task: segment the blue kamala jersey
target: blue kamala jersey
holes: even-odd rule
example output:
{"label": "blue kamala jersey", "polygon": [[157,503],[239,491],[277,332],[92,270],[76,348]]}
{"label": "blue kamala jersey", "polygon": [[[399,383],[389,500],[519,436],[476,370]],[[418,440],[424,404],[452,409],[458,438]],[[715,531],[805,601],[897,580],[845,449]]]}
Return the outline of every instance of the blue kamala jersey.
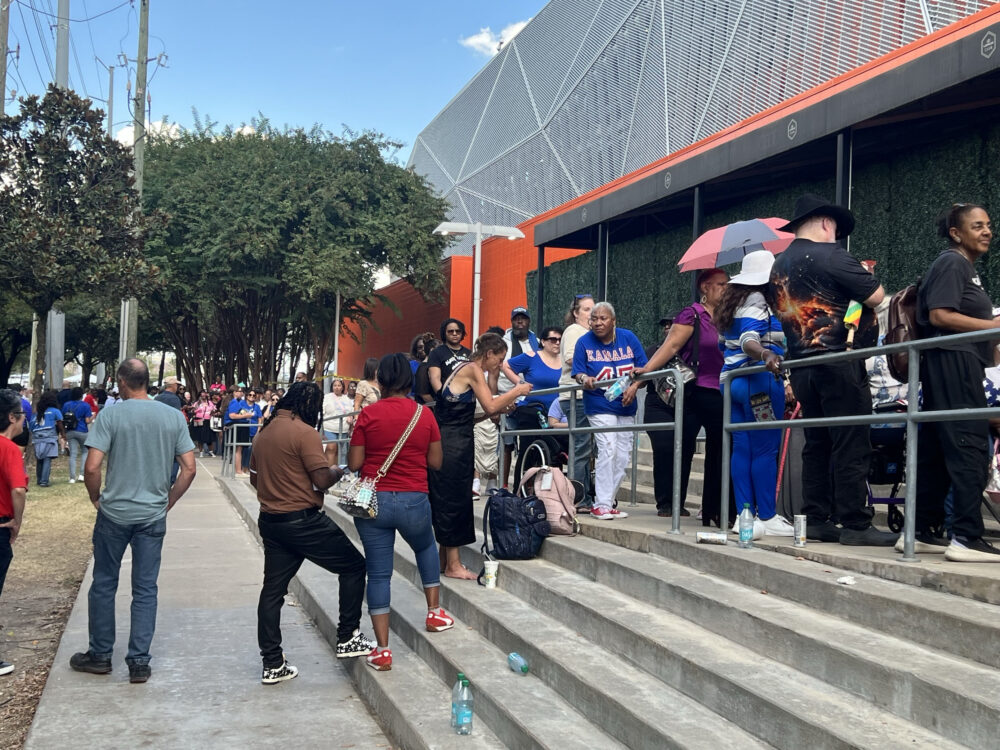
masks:
{"label": "blue kamala jersey", "polygon": [[[616,379],[647,363],[646,354],[639,340],[631,331],[621,328],[616,328],[614,337],[610,343],[604,344],[591,331],[584,334],[577,342],[574,352],[572,374],[573,378],[582,373],[600,380]],[[609,403],[605,398],[603,389],[599,388],[592,391],[584,391],[584,409],[587,414],[604,413],[630,417],[636,413],[636,405],[634,401],[626,407],[622,405],[621,398]]]}

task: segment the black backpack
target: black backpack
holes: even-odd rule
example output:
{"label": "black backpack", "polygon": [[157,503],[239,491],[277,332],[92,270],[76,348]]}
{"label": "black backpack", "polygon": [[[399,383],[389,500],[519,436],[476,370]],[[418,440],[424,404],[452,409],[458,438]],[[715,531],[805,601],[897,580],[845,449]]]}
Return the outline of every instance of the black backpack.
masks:
{"label": "black backpack", "polygon": [[76,430],[78,426],[78,420],[75,411],[76,405],[80,402],[71,401],[64,405],[63,417],[62,418],[63,426],[66,431]]}
{"label": "black backpack", "polygon": [[[499,560],[525,560],[534,558],[538,553],[542,543],[551,530],[544,502],[534,496],[518,497],[503,489],[493,490],[485,505],[483,520],[484,541],[482,548],[483,554]],[[489,549],[491,536],[494,549]]]}

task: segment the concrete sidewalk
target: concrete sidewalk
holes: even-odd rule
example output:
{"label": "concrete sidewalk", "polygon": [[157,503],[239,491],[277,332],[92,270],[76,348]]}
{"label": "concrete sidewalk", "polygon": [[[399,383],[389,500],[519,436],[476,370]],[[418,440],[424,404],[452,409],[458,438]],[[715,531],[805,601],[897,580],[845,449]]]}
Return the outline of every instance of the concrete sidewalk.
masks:
{"label": "concrete sidewalk", "polygon": [[190,491],[170,514],[160,573],[157,627],[152,649],[152,676],[148,684],[130,685],[124,658],[128,637],[130,594],[130,553],[123,563],[117,603],[117,635],[112,675],[102,676],[77,673],[68,667],[71,654],[87,649],[87,599],[91,569],[85,578],[62,639],[26,743],[30,750],[67,747],[246,748],[285,746],[386,748],[390,744],[356,693],[347,672],[300,607],[286,606],[282,613],[283,642],[290,661],[301,670],[297,679],[269,687],[260,683],[261,665],[256,639],[256,607],[263,570],[263,552],[216,485],[212,475],[221,469],[218,459],[198,460],[198,475]]}

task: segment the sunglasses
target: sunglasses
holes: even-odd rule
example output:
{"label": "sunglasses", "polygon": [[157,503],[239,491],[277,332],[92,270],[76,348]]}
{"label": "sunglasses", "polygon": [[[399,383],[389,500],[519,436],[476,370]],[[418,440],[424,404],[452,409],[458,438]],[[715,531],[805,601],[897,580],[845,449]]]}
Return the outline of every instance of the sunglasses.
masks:
{"label": "sunglasses", "polygon": [[557,343],[561,342],[561,337],[548,337],[543,340],[550,342]]}
{"label": "sunglasses", "polygon": [[460,329],[447,329],[445,334],[463,334],[464,336],[464,331]]}

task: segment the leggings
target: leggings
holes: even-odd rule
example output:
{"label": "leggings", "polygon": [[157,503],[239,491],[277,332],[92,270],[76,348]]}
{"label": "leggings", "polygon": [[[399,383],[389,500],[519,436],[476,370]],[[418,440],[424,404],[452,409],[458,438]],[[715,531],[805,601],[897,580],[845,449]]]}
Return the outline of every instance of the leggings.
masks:
{"label": "leggings", "polygon": [[[769,430],[732,432],[731,476],[738,511],[745,504],[749,504],[751,511],[762,520],[770,519],[776,512],[777,458],[781,441],[781,429]],[[766,372],[730,379],[732,399],[732,423],[748,423],[756,421],[751,405],[751,397],[761,393],[769,395],[775,419],[781,418],[784,410],[784,388],[782,382]]]}

